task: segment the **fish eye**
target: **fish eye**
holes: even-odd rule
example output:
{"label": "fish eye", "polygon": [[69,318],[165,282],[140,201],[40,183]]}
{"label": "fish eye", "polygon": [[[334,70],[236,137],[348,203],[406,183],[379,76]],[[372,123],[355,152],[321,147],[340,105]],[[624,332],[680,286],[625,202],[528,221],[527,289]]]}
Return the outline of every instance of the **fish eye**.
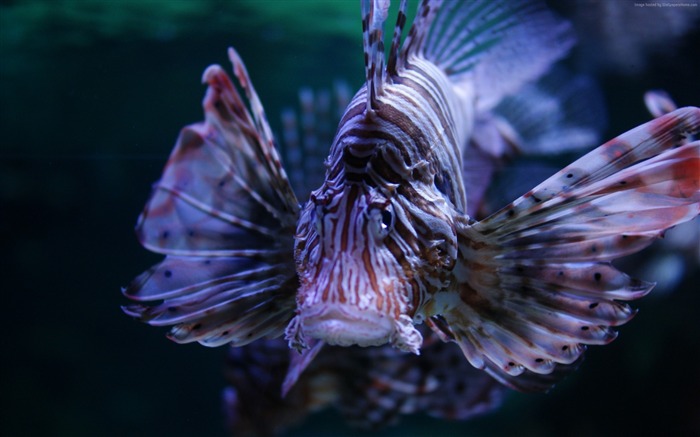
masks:
{"label": "fish eye", "polygon": [[384,209],[381,213],[381,224],[382,230],[386,230],[388,232],[393,226],[393,213],[387,209]]}
{"label": "fish eye", "polygon": [[390,205],[383,207],[374,206],[369,209],[368,214],[371,229],[376,238],[383,239],[392,231],[394,224],[394,216]]}

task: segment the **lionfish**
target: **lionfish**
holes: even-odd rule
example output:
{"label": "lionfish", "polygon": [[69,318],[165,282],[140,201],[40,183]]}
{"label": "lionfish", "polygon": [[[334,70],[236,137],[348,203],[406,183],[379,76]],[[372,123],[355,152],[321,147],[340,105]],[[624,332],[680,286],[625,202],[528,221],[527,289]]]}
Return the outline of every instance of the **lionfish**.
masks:
{"label": "lionfish", "polygon": [[[231,48],[228,53],[243,97],[220,65],[209,66],[202,79],[209,86],[204,101],[205,122],[185,127],[137,224],[137,236],[146,248],[167,257],[133,281],[123,292],[138,303],[124,307],[126,313],[155,326],[172,326],[168,337],[179,343],[198,342],[206,346],[232,345],[232,381],[249,386],[228,392],[230,405],[240,406],[237,395],[256,396],[254,377],[268,378],[265,368],[289,367],[286,379],[271,379],[293,398],[294,383],[303,383],[316,406],[328,402],[324,396],[340,397],[353,418],[379,423],[397,412],[428,411],[438,416],[463,418],[498,404],[501,385],[525,391],[545,390],[578,365],[587,345],[607,344],[617,336],[614,328],[629,321],[636,313],[625,302],[647,295],[654,284],[629,277],[611,264],[612,260],[644,249],[671,227],[695,218],[700,211],[700,122],[700,108],[675,109],[596,148],[488,217],[478,220],[468,196],[473,188],[479,198],[491,175],[474,170],[481,156],[501,157],[500,147],[518,142],[518,134],[493,114],[497,105],[544,75],[574,44],[569,25],[536,1],[500,2],[447,2],[423,0],[404,39],[407,1],[401,1],[389,51],[385,54],[383,27],[390,13],[388,0],[366,0],[361,3],[366,82],[351,99],[341,119],[325,163],[325,179],[300,206],[283,166],[262,106],[239,55]],[[370,379],[344,394],[323,383],[329,373]],[[473,384],[473,388],[441,397],[443,387]],[[294,406],[279,398],[280,405],[294,415]],[[320,352],[334,347],[334,355]]]}

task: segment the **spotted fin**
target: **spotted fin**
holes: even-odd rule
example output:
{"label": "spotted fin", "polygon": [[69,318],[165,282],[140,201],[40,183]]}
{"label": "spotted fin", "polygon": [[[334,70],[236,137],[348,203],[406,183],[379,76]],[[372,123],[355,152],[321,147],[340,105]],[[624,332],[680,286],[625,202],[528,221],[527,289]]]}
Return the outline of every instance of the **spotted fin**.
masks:
{"label": "spotted fin", "polygon": [[152,325],[173,327],[168,337],[182,343],[197,341],[210,347],[230,342],[239,346],[259,338],[279,335],[293,314],[297,284],[293,260],[293,234],[298,213],[298,204],[280,162],[262,106],[238,55],[230,48],[229,55],[240,86],[247,96],[249,110],[228,76],[219,66],[211,66],[205,71],[203,81],[209,85],[204,102],[205,121],[184,128],[167,163],[160,181],[155,184],[151,197],[138,221],[137,234],[142,244],[150,250],[168,255],[165,260],[137,278],[124,291],[125,296],[139,303],[123,307],[126,313]]}
{"label": "spotted fin", "polygon": [[666,229],[695,218],[700,213],[700,141],[686,143],[686,139],[700,133],[700,108],[682,108],[635,128],[592,151],[498,212],[480,222],[462,223],[460,233],[460,263],[456,271],[460,282],[457,302],[442,314],[445,324],[440,330],[446,338],[456,341],[473,366],[484,369],[498,379],[517,388],[513,380],[520,375],[550,375],[561,367],[576,363],[588,345],[605,344],[617,337],[613,327],[626,323],[636,312],[623,302],[643,297],[654,285],[629,277],[612,266],[610,260],[640,251],[661,236]]}
{"label": "spotted fin", "polygon": [[[487,374],[475,369],[464,360],[458,346],[445,343],[423,326],[419,326],[425,338],[422,355],[406,353],[388,345],[367,348],[354,346],[349,347],[323,346],[320,342],[300,354],[290,350],[282,339],[263,340],[238,348],[230,348],[226,365],[226,377],[229,384],[225,392],[225,405],[230,428],[237,435],[266,435],[284,431],[284,428],[302,420],[309,414],[330,407],[338,409],[347,420],[357,427],[375,429],[386,427],[397,422],[402,415],[425,413],[433,417],[462,420],[490,412],[499,408],[508,390]],[[279,389],[281,384],[284,388],[282,394]]]}
{"label": "spotted fin", "polygon": [[500,407],[508,390],[490,376],[471,367],[462,357],[459,349],[452,344],[445,344],[427,330],[422,330],[425,338],[421,355],[409,354],[386,346],[379,348],[352,348],[352,358],[348,357],[343,373],[346,378],[345,390],[339,398],[339,408],[348,421],[361,428],[378,429],[397,422],[401,415],[424,413],[433,417],[454,420],[464,420],[490,412]]}
{"label": "spotted fin", "polygon": [[290,360],[290,351],[285,340],[279,339],[261,340],[243,347],[235,347],[229,348],[224,370],[224,374],[228,384],[223,393],[224,408],[229,436],[270,436],[281,435],[289,428],[302,422],[311,410],[327,406],[327,401],[324,395],[330,395],[329,401],[333,395],[334,387],[328,386],[324,392],[322,384],[306,384],[298,387],[285,397],[280,394],[280,387]]}

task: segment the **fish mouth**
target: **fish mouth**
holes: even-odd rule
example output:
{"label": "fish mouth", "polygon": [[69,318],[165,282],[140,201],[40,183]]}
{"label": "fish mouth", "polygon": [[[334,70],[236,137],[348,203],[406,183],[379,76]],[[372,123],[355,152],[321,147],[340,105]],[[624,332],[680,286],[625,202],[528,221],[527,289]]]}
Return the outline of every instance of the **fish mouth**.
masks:
{"label": "fish mouth", "polygon": [[300,314],[302,330],[305,336],[322,340],[331,345],[344,346],[356,345],[361,346],[377,346],[385,344],[390,341],[395,330],[395,321],[387,315],[373,310],[368,310],[346,305],[330,305],[326,304],[308,308]]}

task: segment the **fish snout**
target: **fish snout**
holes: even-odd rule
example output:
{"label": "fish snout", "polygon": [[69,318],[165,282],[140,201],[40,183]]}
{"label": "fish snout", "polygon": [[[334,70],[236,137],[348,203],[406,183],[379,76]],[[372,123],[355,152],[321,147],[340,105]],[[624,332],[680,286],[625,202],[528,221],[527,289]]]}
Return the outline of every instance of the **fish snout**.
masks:
{"label": "fish snout", "polygon": [[389,316],[373,309],[361,309],[353,305],[341,304],[320,304],[305,309],[299,314],[300,322],[300,327],[306,336],[324,341],[331,345],[346,346],[356,345],[361,346],[379,346],[389,342],[394,332],[394,319]]}

